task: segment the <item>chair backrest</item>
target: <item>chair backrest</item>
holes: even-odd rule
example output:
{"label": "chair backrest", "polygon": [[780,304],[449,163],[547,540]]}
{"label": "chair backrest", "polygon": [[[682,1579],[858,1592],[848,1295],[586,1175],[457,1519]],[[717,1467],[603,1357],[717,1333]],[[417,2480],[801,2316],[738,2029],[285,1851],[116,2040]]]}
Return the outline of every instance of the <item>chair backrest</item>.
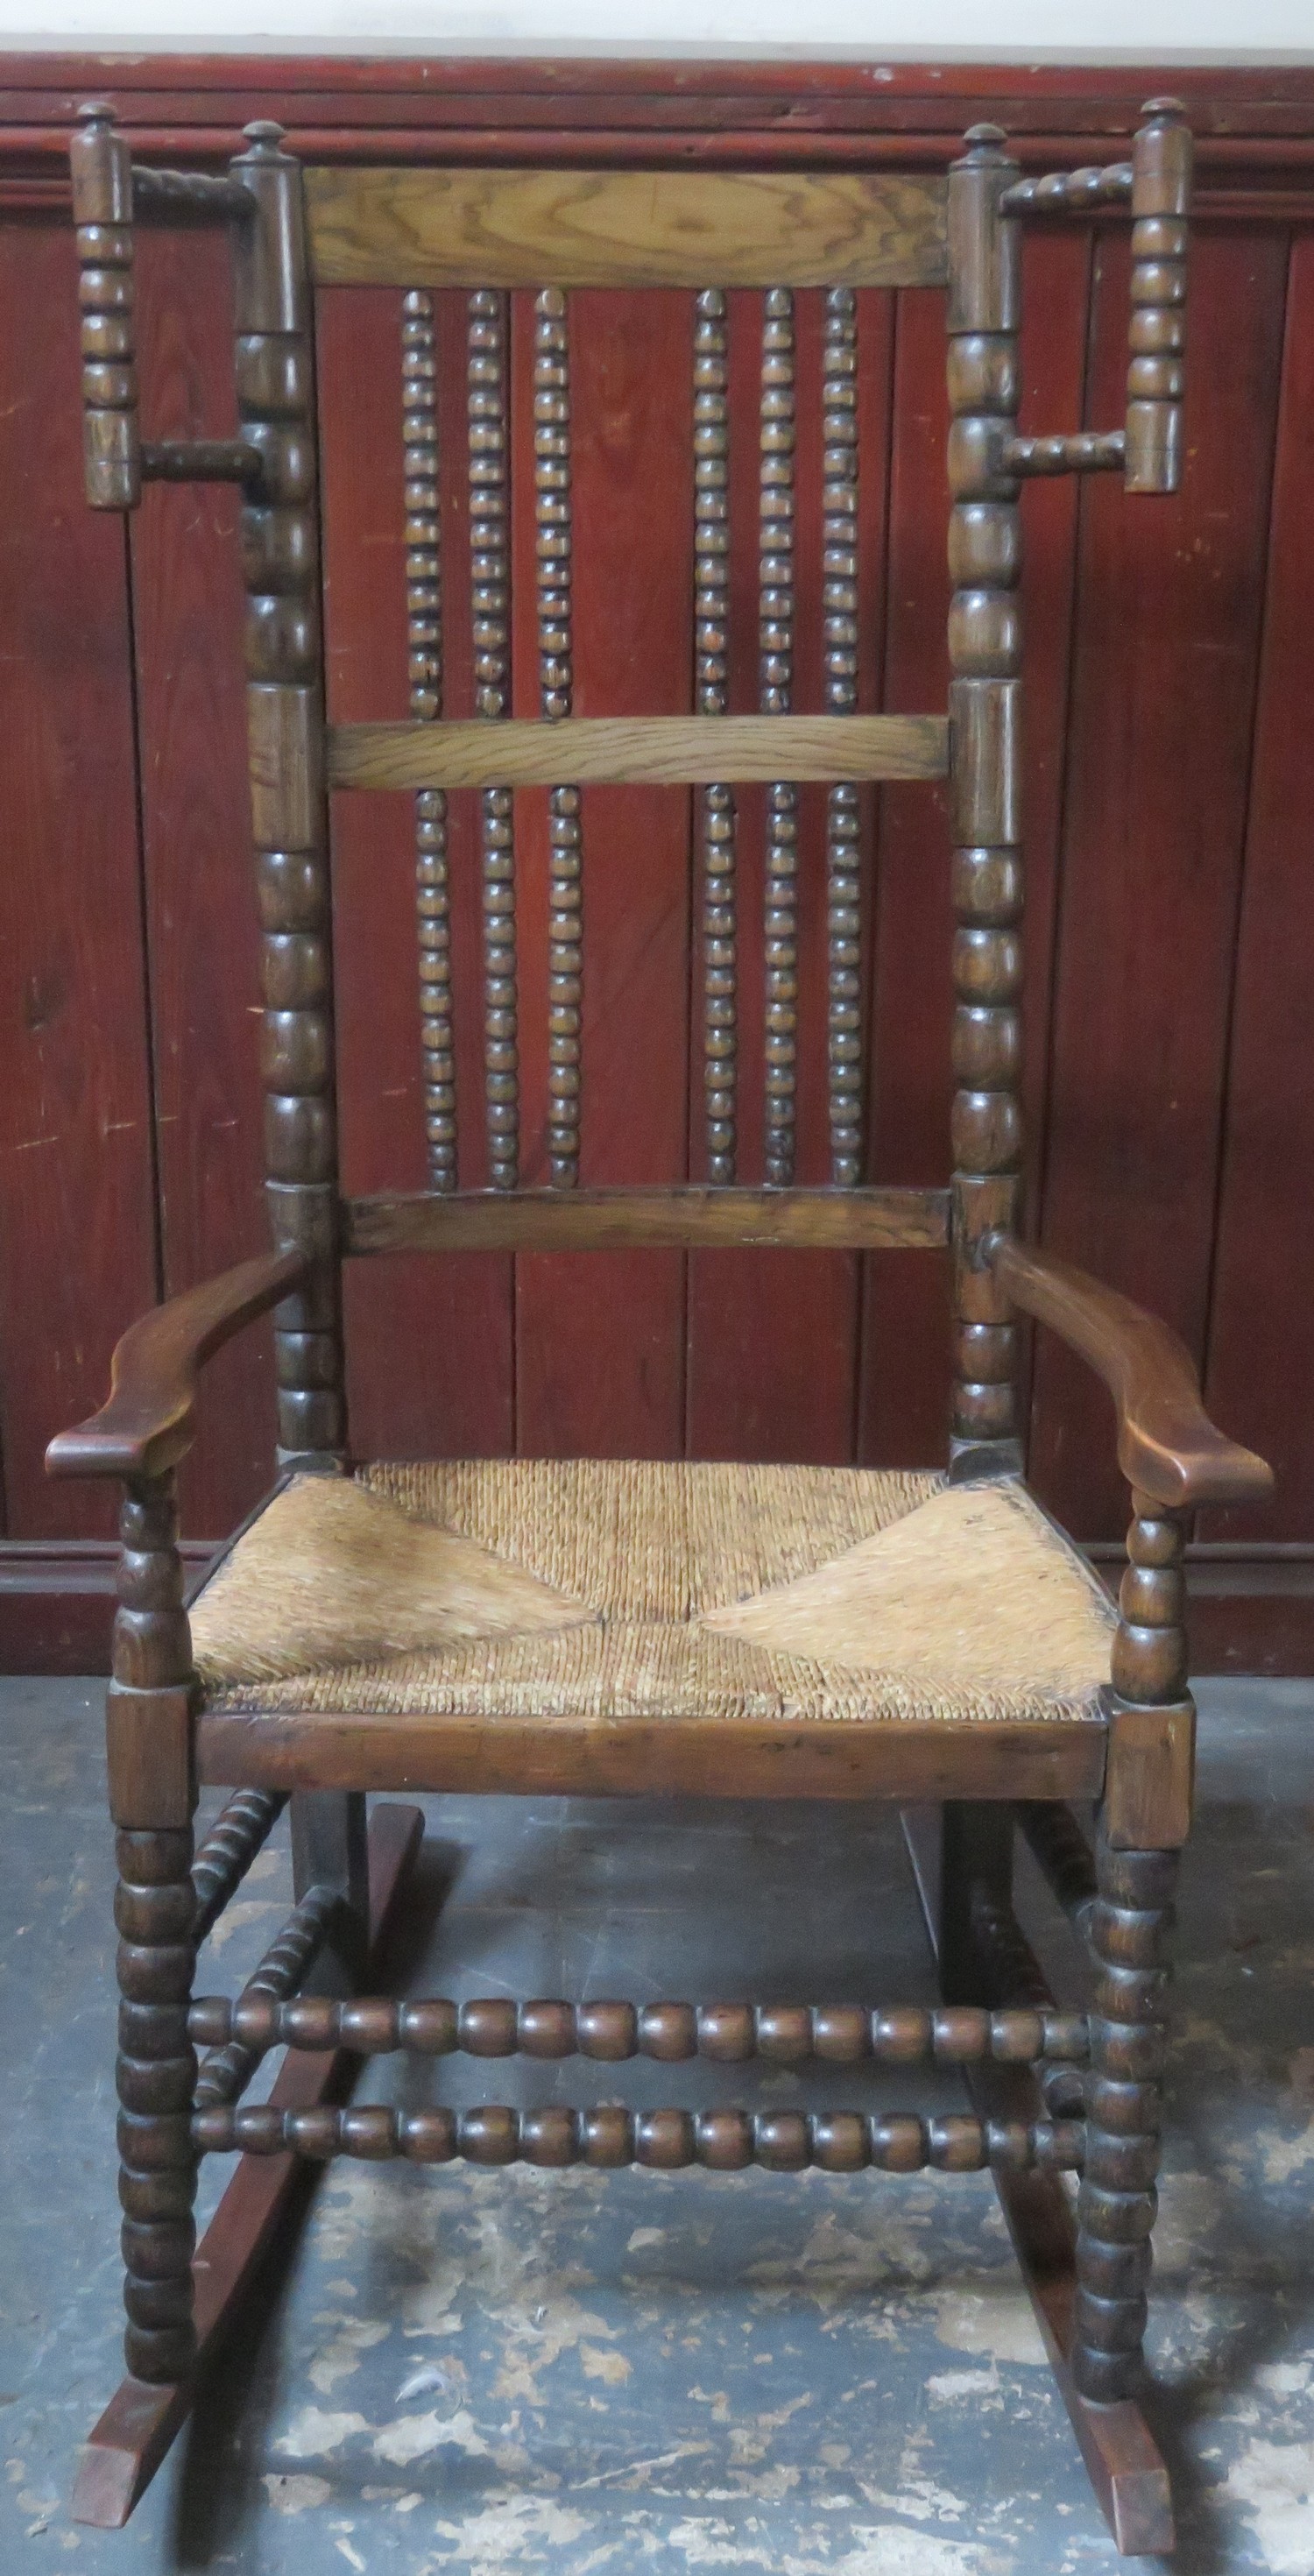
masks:
{"label": "chair backrest", "polygon": [[[1172,490],[1178,473],[1189,137],[1174,104],[1154,103],[1126,164],[1024,181],[996,128],[976,128],[948,174],[301,168],[274,127],[254,125],[225,178],[137,169],[105,109],[85,109],[71,150],[81,265],[88,500],[96,507],[133,507],[145,479],[227,479],[242,485],[251,797],[263,946],[267,1186],[275,1241],[313,1253],[317,1284],[278,1315],[280,1446],[291,1457],[333,1455],[344,1445],[339,1275],[341,1254],[412,1248],[585,1248],[606,1245],[951,1245],[956,1276],[955,1456],[1008,1458],[1015,1443],[1015,1332],[983,1247],[1017,1224],[1020,1164],[1019,492],[1026,475],[1118,467],[1133,492]],[[570,290],[601,285],[687,289],[693,436],[694,710],[686,716],[586,719],[573,715]],[[581,789],[594,782],[682,784],[699,791],[705,1182],[657,1189],[586,1189],[579,1181],[583,973]],[[859,289],[948,287],[950,707],[899,717],[858,712]],[[404,402],[409,718],[388,723],[325,725],[312,302],[316,286],[395,289]],[[953,1186],[889,1190],[864,1183],[862,785],[948,777],[955,846]],[[415,798],[418,945],[430,1188],[420,1195],[342,1200],[335,1139],[327,793],[400,790]],[[1050,440],[1018,437],[1019,231],[1024,220],[1125,203],[1134,217],[1132,353],[1125,428]],[[139,435],[132,327],[133,222],[187,214],[227,218],[234,233],[238,439],[151,444]],[[760,293],[758,713],[727,713],[729,449],[727,294]],[[436,424],[434,292],[466,293],[470,598],[476,717],[443,718],[443,563]],[[548,1186],[521,1186],[514,790],[549,789]],[[828,1187],[795,1187],[797,1074],[798,1029],[798,789],[826,782]],[[483,914],[483,1114],[490,1188],[460,1189],[448,874],[448,797],[477,790]],[[795,297],[825,290],[821,406],[824,710],[795,710]],[[539,716],[510,718],[508,292],[534,292],[533,437]],[[739,980],[735,788],[764,784],[764,1169],[746,1175],[737,1146]]]}

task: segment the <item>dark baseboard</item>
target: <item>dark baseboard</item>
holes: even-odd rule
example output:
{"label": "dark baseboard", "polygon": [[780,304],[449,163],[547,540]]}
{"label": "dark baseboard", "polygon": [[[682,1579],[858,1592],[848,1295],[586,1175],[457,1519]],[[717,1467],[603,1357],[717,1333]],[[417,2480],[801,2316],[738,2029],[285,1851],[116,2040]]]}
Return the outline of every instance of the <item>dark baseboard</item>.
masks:
{"label": "dark baseboard", "polygon": [[[1302,1546],[1205,1547],[1190,1547],[1187,1560],[1191,1670],[1195,1675],[1314,1676],[1314,1548]],[[0,1673],[77,1675],[106,1673],[114,1599],[115,1548],[109,1542],[0,1542]],[[1088,1550],[1104,1579],[1114,1587],[1124,1556],[1112,1543]],[[185,1542],[183,1553],[193,1581],[214,1551],[206,1542]]]}

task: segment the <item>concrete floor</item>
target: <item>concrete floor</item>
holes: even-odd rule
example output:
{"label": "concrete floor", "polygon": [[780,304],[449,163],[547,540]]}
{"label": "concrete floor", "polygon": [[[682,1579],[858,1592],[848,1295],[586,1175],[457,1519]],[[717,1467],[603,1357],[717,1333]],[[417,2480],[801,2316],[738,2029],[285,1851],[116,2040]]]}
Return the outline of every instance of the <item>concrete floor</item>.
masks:
{"label": "concrete floor", "polygon": [[[326,2176],[295,2250],[125,2534],[82,2531],[66,2515],[75,2449],[118,2376],[119,2308],[113,2156],[111,1854],[102,1801],[97,1685],[0,1682],[0,2019],[6,2107],[0,2234],[0,2571],[54,2563],[142,2576],[224,2566],[255,2576],[543,2570],[545,2576],[736,2569],[788,2576],[1057,2576],[1116,2563],[1046,2369],[988,2179],[494,2173],[337,2165]],[[1185,1874],[1171,2108],[1152,2333],[1156,2422],[1179,2485],[1182,2576],[1314,2571],[1314,2298],[1308,2217],[1314,2178],[1314,1689],[1275,1682],[1204,1690],[1200,1822]],[[881,1811],[531,1802],[432,1802],[433,1874],[453,1877],[450,1901],[409,1967],[413,1991],[930,1999],[928,1964],[897,1831]],[[210,1992],[249,1971],[286,1909],[285,1828],[232,1905],[199,1978]],[[591,2068],[481,2068],[443,2068],[445,2095],[579,2099],[599,2088]],[[709,2098],[725,2074],[645,2066],[608,2070],[607,2090],[648,2101]],[[732,2077],[736,2099],[866,2101],[854,2076],[813,2079]],[[423,2086],[435,2070],[388,2062],[373,2083]]]}

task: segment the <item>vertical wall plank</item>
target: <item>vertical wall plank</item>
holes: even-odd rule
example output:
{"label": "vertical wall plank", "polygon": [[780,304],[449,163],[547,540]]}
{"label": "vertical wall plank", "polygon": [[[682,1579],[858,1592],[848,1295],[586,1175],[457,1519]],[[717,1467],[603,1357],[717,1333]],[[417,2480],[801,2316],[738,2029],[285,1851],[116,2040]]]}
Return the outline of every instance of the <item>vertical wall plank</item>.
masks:
{"label": "vertical wall plank", "polygon": [[1308,1540],[1314,1532],[1314,1343],[1309,1322],[1314,1256],[1314,1047],[1311,1042],[1310,959],[1314,935],[1311,818],[1314,814],[1314,662],[1309,610],[1314,594],[1314,235],[1303,233],[1293,242],[1275,470],[1259,697],[1236,977],[1206,1391],[1220,1423],[1271,1461],[1278,1481],[1273,1501],[1262,1511],[1205,1514],[1200,1535],[1211,1538]]}
{"label": "vertical wall plank", "polygon": [[[1083,491],[1078,610],[1043,1230],[1045,1242],[1161,1313],[1202,1357],[1219,1152],[1223,1073],[1250,759],[1287,259],[1280,229],[1199,227],[1193,246],[1184,488],[1174,499],[1129,500],[1111,476]],[[1032,1435],[1032,1472],[1048,1504],[1085,1539],[1121,1534],[1126,1500],[1113,1460],[1107,1397],[1046,1335],[1037,1348]],[[1117,419],[1122,398],[1126,313],[1126,240],[1106,233],[1099,245],[1090,409],[1093,420]]]}
{"label": "vertical wall plank", "polygon": [[[318,299],[318,364],[326,401],[322,420],[328,682],[331,717],[341,722],[403,716],[408,708],[399,292],[328,290]],[[348,1262],[344,1279],[349,1435],[356,1456],[503,1454],[512,1446],[511,1263],[501,1256],[462,1256],[444,1260],[415,1256]],[[343,1186],[346,1193],[426,1187],[421,1043],[417,985],[413,804],[405,795],[337,796],[332,819],[337,1026]],[[465,297],[435,296],[442,507],[447,575],[444,585],[445,699],[452,715],[472,713],[466,490]],[[477,827],[470,797],[450,799],[449,834],[460,1153],[465,1186],[484,1182]]]}
{"label": "vertical wall plank", "polygon": [[[581,715],[687,712],[692,660],[692,472],[690,366],[692,298],[680,292],[573,294],[569,304],[573,461],[575,711]],[[587,1183],[656,1182],[683,1178],[686,1158],[690,800],[687,791],[592,787],[583,794],[583,981],[581,1179]],[[683,1437],[684,1260],[679,1254],[522,1256],[517,1262],[517,1447],[522,1454],[679,1456]],[[546,1179],[546,834],[537,799],[517,798],[522,897],[522,1101],[527,1173]],[[532,360],[533,299],[520,297],[515,311],[515,712],[539,711],[534,591],[531,422],[523,399]]]}
{"label": "vertical wall plank", "polygon": [[[159,1214],[164,1294],[174,1294],[267,1247],[268,1231],[261,1184],[261,1096],[258,1078],[258,945],[246,774],[246,731],[237,496],[225,486],[147,487],[131,528],[149,981],[158,1130]],[[138,349],[143,418],[151,436],[186,438],[235,434],[230,252],[221,231],[142,229],[137,262]],[[266,1323],[216,1358],[204,1379],[200,1437],[179,1481],[185,1534],[218,1539],[236,1525],[270,1483],[276,1432],[271,1328]]]}
{"label": "vertical wall plank", "polygon": [[6,783],[0,941],[0,1419],[7,1529],[12,1538],[109,1533],[114,1501],[96,1487],[51,1485],[42,1472],[45,1441],[103,1400],[115,1337],[157,1294],[152,1131],[143,971],[126,546],[121,519],[91,512],[83,502],[76,267],[71,229],[62,222],[0,227],[0,724]]}

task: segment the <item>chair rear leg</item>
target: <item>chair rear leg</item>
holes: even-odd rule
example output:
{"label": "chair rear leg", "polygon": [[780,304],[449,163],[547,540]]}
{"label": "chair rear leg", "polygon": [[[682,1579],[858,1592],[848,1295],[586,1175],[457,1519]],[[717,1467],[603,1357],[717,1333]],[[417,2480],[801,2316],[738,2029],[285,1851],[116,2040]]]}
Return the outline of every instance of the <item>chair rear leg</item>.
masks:
{"label": "chair rear leg", "polygon": [[1143,2347],[1160,2147],[1161,2091],[1165,2051],[1164,2007],[1178,1852],[1112,1850],[1102,1830],[1097,1847],[1098,1898],[1091,1910],[1089,1940],[1098,1980],[1091,2013],[1086,2156],[1078,2199],[1077,2280],[1072,2363],[1074,2383],[1084,2397],[1103,2403],[1136,2395],[1144,2377]]}
{"label": "chair rear leg", "polygon": [[294,1894],[299,1903],[315,1886],[335,1888],[342,1900],[326,1947],[302,1991],[349,1993],[359,1986],[369,1943],[370,1899],[366,1799],[362,1792],[316,1791],[296,1792],[290,1802]]}
{"label": "chair rear leg", "polygon": [[938,1926],[935,1942],[942,1995],[947,2003],[992,2004],[999,1999],[989,1989],[976,1928],[982,1901],[999,1917],[1012,1913],[1013,1808],[1008,1803],[947,1801],[941,1809]]}

